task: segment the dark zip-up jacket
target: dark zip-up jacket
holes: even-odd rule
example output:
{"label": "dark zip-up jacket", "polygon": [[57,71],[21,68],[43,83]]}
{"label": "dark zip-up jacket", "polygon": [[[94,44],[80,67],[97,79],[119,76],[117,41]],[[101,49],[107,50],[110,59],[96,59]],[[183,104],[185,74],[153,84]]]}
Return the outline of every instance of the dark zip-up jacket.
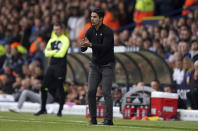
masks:
{"label": "dark zip-up jacket", "polygon": [[[85,37],[92,43],[92,61],[94,64],[103,65],[110,63],[114,63],[115,62],[114,53],[114,38],[112,29],[107,26],[103,24],[102,24],[97,31],[95,28],[96,27],[91,27],[86,33]],[[87,50],[87,47],[81,47],[81,51],[83,52]]]}

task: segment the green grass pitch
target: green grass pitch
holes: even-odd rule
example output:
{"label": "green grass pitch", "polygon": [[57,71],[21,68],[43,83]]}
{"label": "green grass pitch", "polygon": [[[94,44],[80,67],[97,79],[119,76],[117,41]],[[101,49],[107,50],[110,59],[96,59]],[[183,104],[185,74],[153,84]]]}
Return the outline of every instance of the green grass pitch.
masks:
{"label": "green grass pitch", "polygon": [[[198,131],[198,122],[188,121],[146,121],[124,120],[120,118],[114,118],[114,126],[109,126],[91,125],[91,126],[87,124],[89,120],[84,116],[68,115],[64,115],[60,118],[55,115],[56,114],[51,114],[39,116],[33,116],[33,114],[29,113],[18,113],[4,112],[0,112],[0,131]],[[102,122],[104,120],[102,119],[98,119],[98,122]]]}

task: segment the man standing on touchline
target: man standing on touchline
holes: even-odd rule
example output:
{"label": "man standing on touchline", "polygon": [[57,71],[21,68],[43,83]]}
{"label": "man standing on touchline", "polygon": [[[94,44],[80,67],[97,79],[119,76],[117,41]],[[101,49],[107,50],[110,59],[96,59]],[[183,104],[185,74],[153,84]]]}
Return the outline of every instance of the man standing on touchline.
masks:
{"label": "man standing on touchline", "polygon": [[91,19],[92,27],[87,31],[84,39],[82,40],[81,45],[81,50],[82,52],[86,51],[88,47],[92,48],[92,59],[90,63],[90,70],[88,80],[88,100],[89,108],[91,119],[89,123],[90,125],[97,124],[96,115],[96,96],[97,88],[100,82],[101,82],[102,87],[102,91],[105,101],[106,110],[105,115],[104,122],[101,123],[101,125],[113,125],[113,113],[112,98],[111,91],[112,87],[112,83],[114,79],[114,68],[115,64],[114,51],[114,44],[113,31],[107,26],[103,24],[104,12],[104,11],[98,8],[97,8],[92,11],[91,12]]}
{"label": "man standing on touchline", "polygon": [[50,57],[50,61],[49,66],[45,74],[44,79],[42,83],[41,90],[41,108],[37,113],[33,114],[37,116],[48,113],[47,112],[46,110],[47,92],[48,92],[57,99],[57,100],[59,104],[59,109],[57,113],[57,116],[60,117],[62,116],[62,112],[65,101],[66,93],[64,88],[64,84],[66,75],[66,71],[67,57],[66,59],[67,52],[69,48],[70,42],[69,44],[69,39],[65,36],[63,32],[64,30],[64,26],[61,22],[54,24],[53,29],[53,30],[55,34],[53,37],[51,37],[47,44],[45,51],[45,55],[46,57]]}

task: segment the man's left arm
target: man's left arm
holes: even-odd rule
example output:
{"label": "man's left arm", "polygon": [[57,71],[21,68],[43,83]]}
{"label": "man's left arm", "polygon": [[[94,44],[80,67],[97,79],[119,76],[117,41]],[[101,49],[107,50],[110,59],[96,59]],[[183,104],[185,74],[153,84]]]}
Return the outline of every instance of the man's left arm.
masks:
{"label": "man's left arm", "polygon": [[69,48],[70,42],[69,44],[69,40],[67,37],[62,40],[61,41],[61,45],[62,43],[60,50],[57,51],[53,56],[53,57],[58,58],[63,58],[68,50]]}

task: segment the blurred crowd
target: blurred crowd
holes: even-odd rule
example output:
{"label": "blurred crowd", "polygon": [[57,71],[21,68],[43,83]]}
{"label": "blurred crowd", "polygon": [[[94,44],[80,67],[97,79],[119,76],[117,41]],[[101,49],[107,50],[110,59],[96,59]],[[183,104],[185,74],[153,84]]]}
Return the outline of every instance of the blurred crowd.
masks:
{"label": "blurred crowd", "polygon": [[[43,53],[46,43],[52,35],[52,27],[54,23],[61,22],[65,24],[65,34],[69,37],[71,44],[71,48],[80,46],[79,41],[83,38],[86,31],[91,25],[89,18],[90,13],[90,9],[99,7],[105,10],[104,24],[109,25],[114,31],[114,38],[115,46],[128,46],[145,48],[156,53],[165,60],[173,71],[173,79],[176,85],[186,86],[191,84],[196,85],[196,81],[198,78],[198,24],[198,10],[190,11],[187,16],[177,18],[171,17],[167,17],[159,21],[157,25],[142,25],[138,28],[130,29],[120,29],[123,27],[133,22],[133,13],[135,5],[135,0],[51,0],[0,0],[0,66],[2,69],[0,77],[0,93],[13,94],[17,102],[17,100],[23,90],[31,90],[39,94],[39,91],[47,63],[47,59],[45,58]],[[82,85],[75,82],[66,82],[67,92],[66,102],[77,104],[86,104],[87,83]],[[120,106],[121,100],[124,93],[119,87],[117,87],[113,92],[114,104]],[[170,85],[170,89],[165,86],[158,89],[154,86],[155,90],[159,90],[169,92],[174,92],[176,87],[174,85]],[[182,6],[183,2],[175,1],[174,5],[168,6],[172,9],[179,8],[178,4]],[[162,6],[158,6],[158,14],[166,12],[162,8]],[[98,102],[101,97],[100,87],[98,90]],[[196,90],[190,95],[190,98],[197,93]],[[160,2],[160,0],[155,0],[157,6]],[[186,105],[192,106],[192,102],[187,103]],[[160,83],[156,80],[154,85]],[[148,83],[152,87],[153,83]]]}

